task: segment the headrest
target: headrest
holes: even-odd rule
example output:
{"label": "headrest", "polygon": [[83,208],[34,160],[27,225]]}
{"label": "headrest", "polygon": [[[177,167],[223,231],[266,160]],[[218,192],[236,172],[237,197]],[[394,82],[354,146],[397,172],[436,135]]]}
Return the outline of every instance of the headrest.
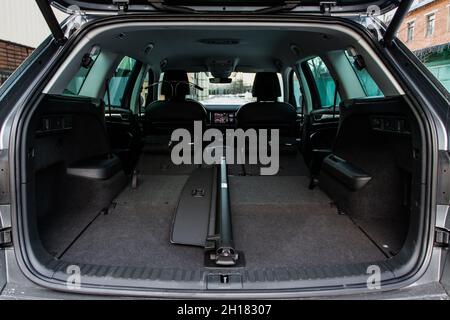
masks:
{"label": "headrest", "polygon": [[186,71],[182,70],[168,70],[164,72],[163,81],[161,88],[161,94],[165,96],[166,99],[171,98],[184,98],[185,96],[190,94],[190,88],[188,84],[188,76]]}
{"label": "headrest", "polygon": [[252,91],[253,97],[255,97],[260,101],[276,101],[281,95],[281,90],[279,80],[277,73],[273,72],[258,72],[255,76]]}

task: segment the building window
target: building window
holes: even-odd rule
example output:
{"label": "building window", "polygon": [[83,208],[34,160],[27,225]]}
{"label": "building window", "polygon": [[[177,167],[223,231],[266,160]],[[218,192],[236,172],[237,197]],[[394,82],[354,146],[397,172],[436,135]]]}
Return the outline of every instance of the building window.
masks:
{"label": "building window", "polygon": [[450,31],[450,5],[448,6],[447,7],[447,31]]}
{"label": "building window", "polygon": [[414,22],[410,22],[408,23],[407,24],[407,37],[406,41],[409,42],[411,42],[413,40],[414,36],[414,30],[415,24]]}
{"label": "building window", "polygon": [[434,34],[435,26],[435,13],[433,13],[426,16],[426,32],[425,36],[428,37],[432,36]]}

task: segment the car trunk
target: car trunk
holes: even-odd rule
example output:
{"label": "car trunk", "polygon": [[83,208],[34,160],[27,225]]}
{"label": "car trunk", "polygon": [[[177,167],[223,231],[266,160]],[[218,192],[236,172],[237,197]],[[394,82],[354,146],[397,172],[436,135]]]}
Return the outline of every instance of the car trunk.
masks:
{"label": "car trunk", "polygon": [[[308,189],[309,177],[300,156],[290,160],[291,168],[283,167],[288,173],[275,176],[229,175],[231,214],[235,247],[245,254],[245,267],[254,269],[273,268],[344,265],[384,260],[399,251],[403,243],[408,225],[408,217],[398,221],[383,219],[360,219],[344,214],[340,214],[332,200],[320,188]],[[189,170],[167,169],[170,164],[170,158],[166,157],[166,164],[161,165],[161,156],[155,156],[155,167],[146,174],[140,174],[138,188],[133,188],[130,181],[119,193],[105,211],[96,201],[96,190],[84,188],[68,192],[78,192],[83,206],[76,211],[71,207],[73,202],[63,195],[62,206],[44,214],[37,220],[44,247],[57,258],[76,263],[112,266],[166,268],[182,266],[187,269],[204,268],[204,248],[172,244],[170,240],[171,229],[183,189],[189,177]],[[38,199],[50,190],[39,188]],[[74,183],[70,179],[66,182],[73,187]],[[86,201],[86,197],[92,197],[94,201]]]}
{"label": "car trunk", "polygon": [[[27,208],[28,229],[34,240],[29,248],[45,268],[52,270],[54,279],[66,279],[68,266],[79,266],[87,282],[140,280],[135,284],[161,288],[168,287],[202,289],[224,285],[214,275],[235,275],[232,288],[267,289],[267,281],[275,289],[306,285],[313,279],[324,279],[335,284],[363,282],[368,266],[377,264],[386,279],[396,278],[394,271],[411,257],[420,220],[410,201],[420,195],[416,187],[420,159],[414,159],[412,146],[420,147],[416,139],[417,127],[402,97],[359,100],[348,105],[349,115],[344,114],[345,104],[341,105],[341,125],[333,153],[325,159],[316,182],[311,181],[311,172],[298,146],[289,144],[287,151],[281,151],[278,174],[268,176],[260,175],[260,166],[252,164],[178,165],[173,163],[170,152],[162,150],[160,139],[145,139],[132,173],[125,173],[115,152],[109,152],[109,137],[105,130],[100,110],[91,99],[44,95],[30,123],[27,149],[32,150],[26,164],[30,174],[27,184],[29,199],[34,205]],[[219,261],[211,253],[220,247],[231,248],[237,259]],[[392,129],[387,124],[403,120],[402,133]],[[379,128],[374,118],[385,122],[384,128]],[[111,118],[107,118],[107,127],[111,125]]]}
{"label": "car trunk", "polygon": [[[86,116],[76,117],[65,102],[65,109],[71,116],[69,133],[62,130],[42,132],[39,128],[32,140],[35,147],[35,200],[37,204],[37,231],[45,251],[51,255],[50,265],[60,270],[66,263],[97,268],[132,270],[223,270],[223,266],[211,264],[202,246],[191,246],[174,243],[174,226],[177,215],[183,215],[184,198],[194,198],[193,190],[202,189],[207,197],[213,181],[198,178],[208,172],[196,170],[213,170],[214,166],[173,164],[170,154],[162,152],[151,143],[144,144],[134,175],[125,175],[121,170],[107,177],[97,178],[89,173],[90,167],[71,160],[70,150],[81,141],[86,142],[82,148],[83,157],[106,144],[106,140],[88,144],[86,135],[93,134],[95,123],[90,126]],[[266,270],[305,270],[319,273],[329,269],[327,276],[339,275],[339,269],[349,273],[353,268],[390,261],[403,247],[410,224],[410,216],[408,196],[401,196],[411,182],[392,149],[409,148],[410,137],[400,137],[400,142],[384,145],[383,150],[368,151],[369,156],[377,152],[378,157],[363,166],[372,172],[378,168],[382,174],[371,182],[375,187],[368,196],[360,193],[357,201],[351,200],[349,210],[333,192],[326,194],[329,184],[312,188],[310,184],[310,172],[299,150],[281,153],[279,171],[275,176],[261,176],[258,165],[227,165],[230,213],[234,246],[240,253],[239,264],[225,268],[226,272],[262,272]],[[60,105],[62,97],[45,97],[38,124],[49,118],[48,111]],[[384,160],[386,166],[379,169],[375,161],[390,159],[394,166]],[[193,210],[199,211],[205,210],[201,203],[193,204]],[[383,185],[389,180],[392,186],[380,188],[375,185],[381,181]],[[352,192],[345,188],[347,194],[339,194],[344,200]],[[50,150],[59,150],[49,158]],[[190,229],[186,222],[180,229]],[[76,101],[74,108],[79,108],[80,101]],[[382,175],[392,170],[393,175]],[[188,218],[196,219],[193,212]],[[389,210],[385,214],[377,210]],[[206,213],[206,218],[210,218],[211,213]],[[386,204],[379,207],[380,201]],[[218,209],[212,213],[217,216]]]}
{"label": "car trunk", "polygon": [[[158,137],[144,138],[136,154],[137,163],[124,171],[122,150],[114,150],[113,132],[117,122],[98,99],[68,96],[48,90],[39,96],[32,112],[26,115],[22,149],[24,195],[23,223],[27,242],[26,252],[32,264],[52,281],[67,282],[72,265],[80,268],[83,286],[91,288],[137,288],[144,290],[196,290],[200,291],[231,290],[262,292],[266,290],[301,290],[357,287],[365,290],[370,267],[377,266],[382,281],[392,281],[410,272],[418,257],[417,244],[422,242],[423,213],[422,209],[425,139],[412,103],[404,93],[378,98],[343,101],[332,117],[336,140],[326,157],[321,156],[324,150],[313,150],[312,155],[307,155],[302,148],[305,142],[298,138],[281,150],[279,172],[271,176],[260,175],[260,166],[246,164],[174,165],[165,138]],[[229,230],[230,245],[238,258],[230,264],[217,263],[212,253]],[[339,38],[330,23],[331,38],[320,32],[323,42],[334,38],[347,41],[353,36],[349,33]],[[122,124],[142,121],[140,113],[135,116],[127,112],[120,116]],[[148,27],[119,34],[130,37],[130,43],[141,37]],[[98,36],[107,44],[119,31],[112,29]],[[303,30],[303,36],[314,39],[318,33]],[[320,170],[313,172],[315,157],[320,158]],[[311,112],[311,120],[328,117]],[[388,68],[377,71],[388,79]],[[270,31],[283,33],[282,27],[277,25]],[[195,32],[208,30],[194,27]],[[389,90],[397,91],[398,83]]]}

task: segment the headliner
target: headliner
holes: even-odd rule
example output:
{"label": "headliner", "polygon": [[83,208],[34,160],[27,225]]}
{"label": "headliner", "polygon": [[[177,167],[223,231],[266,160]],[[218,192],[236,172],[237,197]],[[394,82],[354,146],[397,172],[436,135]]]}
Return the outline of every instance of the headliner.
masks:
{"label": "headliner", "polygon": [[[153,70],[158,70],[161,62],[166,58],[168,62],[167,68],[175,69],[180,68],[190,71],[207,71],[207,59],[231,59],[237,64],[236,71],[244,71],[277,70],[275,61],[279,60],[285,65],[291,65],[305,57],[329,51],[346,48],[356,42],[347,35],[340,32],[330,32],[326,34],[321,30],[296,31],[277,28],[253,28],[209,27],[182,29],[177,27],[163,28],[136,28],[129,27],[118,30],[109,30],[98,35],[94,41],[104,48],[113,52],[130,56],[138,59],[151,65]],[[149,54],[144,53],[149,43],[153,44],[153,48]],[[202,40],[218,40],[219,43],[210,44],[202,42]],[[299,49],[296,55],[290,48],[293,44]],[[232,40],[224,44],[224,40]]]}

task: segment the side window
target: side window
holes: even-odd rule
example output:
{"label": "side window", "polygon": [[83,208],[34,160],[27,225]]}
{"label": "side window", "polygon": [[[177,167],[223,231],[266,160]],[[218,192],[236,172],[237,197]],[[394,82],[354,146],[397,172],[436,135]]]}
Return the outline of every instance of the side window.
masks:
{"label": "side window", "polygon": [[63,92],[63,94],[72,95],[79,95],[80,92],[89,73],[97,60],[98,56],[99,56],[101,51],[99,47],[94,46],[91,51],[83,56],[82,61],[80,68],[77,73],[72,79],[67,86]]}
{"label": "side window", "polygon": [[298,113],[302,113],[303,103],[303,97],[302,95],[300,82],[297,75],[295,71],[292,71],[290,75],[290,92],[291,96],[290,99],[290,103],[296,108]]}
{"label": "side window", "polygon": [[366,97],[382,97],[384,96],[382,92],[379,88],[378,86],[370,75],[365,68],[362,69],[357,67],[357,63],[355,63],[355,58],[349,55],[348,51],[345,51],[346,55],[365,93]]}
{"label": "side window", "polygon": [[336,84],[330,73],[328,68],[324,62],[320,57],[316,57],[307,61],[307,66],[309,69],[313,78],[316,87],[320,105],[321,108],[326,108],[333,107],[335,103],[335,95],[337,94],[336,104],[338,105],[341,99],[339,95],[336,91]]}
{"label": "side window", "polygon": [[121,61],[115,71],[109,82],[109,91],[105,92],[104,100],[107,105],[111,104],[111,107],[115,107],[119,108],[122,107],[122,102],[127,86],[137,62],[135,59],[125,56]]}

